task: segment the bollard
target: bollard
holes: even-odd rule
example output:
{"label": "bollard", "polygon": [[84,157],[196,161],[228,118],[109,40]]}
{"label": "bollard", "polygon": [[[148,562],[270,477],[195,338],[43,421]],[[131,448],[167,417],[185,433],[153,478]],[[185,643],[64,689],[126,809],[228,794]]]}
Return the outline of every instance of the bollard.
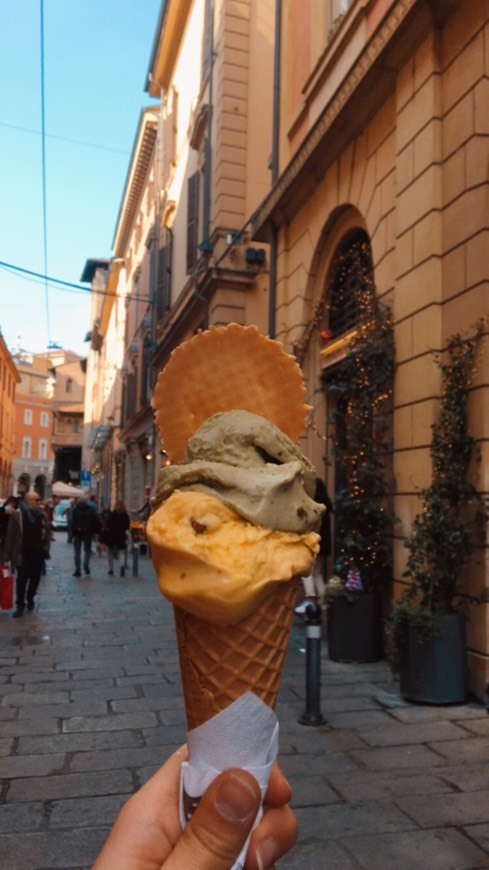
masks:
{"label": "bollard", "polygon": [[134,577],[138,577],[138,571],[139,549],[139,543],[134,543],[133,548],[132,555],[133,553],[132,576]]}
{"label": "bollard", "polygon": [[305,613],[306,635],[306,709],[303,715],[298,720],[301,725],[322,725],[325,721],[320,711],[320,660],[321,638],[322,609],[318,601],[311,601],[306,607]]}

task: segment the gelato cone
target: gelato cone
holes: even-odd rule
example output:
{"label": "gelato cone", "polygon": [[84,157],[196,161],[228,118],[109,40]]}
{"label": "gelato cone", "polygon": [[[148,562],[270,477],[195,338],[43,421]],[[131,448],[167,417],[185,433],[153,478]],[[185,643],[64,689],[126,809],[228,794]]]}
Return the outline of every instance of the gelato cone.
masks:
{"label": "gelato cone", "polygon": [[[307,411],[304,401],[305,389],[299,367],[278,342],[267,339],[254,328],[232,325],[198,334],[175,351],[159,378],[153,401],[157,421],[167,454],[179,464],[162,468],[147,532],[161,592],[173,603],[188,727],[193,730],[250,690],[273,709],[276,703],[298,583],[310,570],[319,546],[318,530],[324,507],[314,502],[315,470],[295,443],[304,428]],[[198,362],[198,387],[192,375]]]}
{"label": "gelato cone", "polygon": [[275,708],[291,624],[298,582],[292,580],[279,586],[251,614],[232,626],[220,627],[199,618],[177,606],[175,608],[175,620],[188,730],[195,728],[218,713],[246,692],[250,690],[272,709]]}

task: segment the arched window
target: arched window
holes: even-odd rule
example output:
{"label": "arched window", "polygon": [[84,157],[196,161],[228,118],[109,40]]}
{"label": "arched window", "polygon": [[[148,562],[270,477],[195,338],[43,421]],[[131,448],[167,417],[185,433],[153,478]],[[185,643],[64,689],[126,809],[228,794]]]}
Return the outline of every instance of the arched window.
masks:
{"label": "arched window", "polygon": [[66,383],[66,393],[72,393],[73,389],[73,382],[72,378],[67,378]]}
{"label": "arched window", "polygon": [[390,480],[390,400],[394,370],[394,337],[390,309],[376,298],[371,247],[367,233],[362,228],[356,228],[345,234],[335,250],[325,290],[328,303],[328,328],[341,350],[336,356],[331,356],[324,377],[331,436],[332,484],[335,507],[334,515],[333,554],[335,569],[345,580],[349,569],[359,570],[365,589],[376,589],[389,580],[392,560],[390,533],[391,515],[388,504]]}
{"label": "arched window", "polygon": [[373,278],[373,268],[371,247],[369,237],[363,229],[356,228],[345,235],[335,251],[328,280],[329,298],[329,321],[328,326],[334,338],[351,330],[365,319],[372,306],[372,298],[375,294]]}

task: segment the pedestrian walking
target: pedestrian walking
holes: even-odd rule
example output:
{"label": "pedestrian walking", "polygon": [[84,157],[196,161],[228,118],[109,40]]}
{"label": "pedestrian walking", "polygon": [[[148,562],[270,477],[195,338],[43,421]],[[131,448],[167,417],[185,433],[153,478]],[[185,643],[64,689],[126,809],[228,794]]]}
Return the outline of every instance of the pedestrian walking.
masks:
{"label": "pedestrian walking", "polygon": [[75,505],[75,500],[70,498],[70,503],[67,507],[64,513],[66,517],[67,523],[67,543],[73,543],[73,524],[72,522],[73,512]]}
{"label": "pedestrian walking", "polygon": [[113,510],[109,512],[105,526],[104,540],[108,548],[109,575],[114,574],[114,559],[119,560],[119,555],[122,550],[125,554],[127,543],[127,534],[130,528],[130,518],[124,503],[121,501],[117,501],[114,506]]}
{"label": "pedestrian walking", "polygon": [[13,563],[16,569],[16,609],[13,614],[14,618],[22,617],[26,608],[28,612],[33,612],[35,605],[35,597],[40,581],[43,562],[49,556],[51,533],[49,522],[44,512],[40,507],[40,496],[35,492],[27,492],[20,503],[18,508],[11,513],[8,523],[4,545],[3,555],[6,561]]}
{"label": "pedestrian walking", "polygon": [[83,549],[83,565],[86,576],[90,574],[90,564],[91,548],[93,537],[99,530],[99,522],[97,513],[93,506],[88,501],[86,495],[79,498],[74,507],[71,515],[74,552],[75,571],[73,576],[77,577],[81,576],[81,569],[82,547]]}

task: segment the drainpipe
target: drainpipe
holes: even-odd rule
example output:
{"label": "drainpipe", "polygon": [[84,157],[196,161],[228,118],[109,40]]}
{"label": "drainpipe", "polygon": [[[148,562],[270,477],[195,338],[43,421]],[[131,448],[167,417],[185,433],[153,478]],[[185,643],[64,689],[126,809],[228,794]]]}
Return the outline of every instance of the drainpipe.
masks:
{"label": "drainpipe", "polygon": [[274,186],[278,179],[279,137],[280,107],[280,69],[281,47],[281,35],[282,7],[281,0],[276,0],[275,9],[275,31],[274,64],[273,102],[272,125],[272,148],[271,171],[271,178],[272,186]]}
{"label": "drainpipe", "polygon": [[203,329],[207,329],[209,324],[209,303],[206,297],[201,293],[201,289],[199,283],[199,275],[207,273],[208,265],[195,271],[194,276],[194,296],[203,304],[204,314],[202,323]]}
{"label": "drainpipe", "polygon": [[276,305],[277,269],[277,253],[278,229],[273,222],[271,228],[270,251],[269,291],[268,335],[271,339],[275,339],[276,335]]}
{"label": "drainpipe", "polygon": [[[153,281],[150,290],[150,303],[149,308],[151,320],[151,349],[142,351],[148,353],[147,380],[148,392],[152,392],[156,382],[157,372],[154,362],[154,354],[157,347],[157,302],[160,259],[159,255],[161,240],[161,219],[162,213],[161,202],[163,182],[163,162],[162,158],[164,123],[163,115],[165,92],[163,86],[151,78],[151,83],[159,88],[160,100],[157,125],[154,173],[154,211],[155,215],[152,251],[153,267],[152,271]],[[146,470],[144,485],[151,485],[152,493],[155,489],[157,480],[156,450],[159,437],[153,415],[150,429],[151,451],[151,459]]]}
{"label": "drainpipe", "polygon": [[212,2],[210,16],[210,34],[209,57],[209,96],[207,110],[207,132],[205,152],[204,196],[203,221],[203,245],[210,245],[210,219],[211,185],[212,147],[211,137],[212,131],[213,97],[213,77],[214,55],[214,4]]}
{"label": "drainpipe", "polygon": [[209,303],[202,293],[199,283],[199,275],[206,273],[209,267],[209,258],[213,250],[213,246],[210,240],[210,229],[211,221],[210,217],[211,205],[212,133],[213,95],[214,40],[214,4],[212,1],[210,13],[209,74],[209,84],[207,114],[207,133],[205,147],[204,186],[203,221],[203,240],[199,246],[206,259],[206,264],[204,268],[196,270],[194,274],[194,295],[204,306],[203,328],[207,330],[209,318]]}
{"label": "drainpipe", "polygon": [[[279,136],[280,114],[280,70],[282,5],[281,0],[276,0],[275,9],[275,33],[274,66],[273,103],[272,128],[272,146],[271,177],[272,187],[277,183],[279,168]],[[276,308],[277,286],[277,265],[278,227],[272,222],[271,229],[270,253],[269,298],[268,331],[269,337],[274,339],[276,335]]]}
{"label": "drainpipe", "polygon": [[170,241],[168,246],[167,269],[168,278],[167,289],[167,298],[165,304],[166,311],[170,310],[171,305],[172,287],[172,278],[173,280],[172,265],[174,238],[173,230],[167,225],[165,229]]}

